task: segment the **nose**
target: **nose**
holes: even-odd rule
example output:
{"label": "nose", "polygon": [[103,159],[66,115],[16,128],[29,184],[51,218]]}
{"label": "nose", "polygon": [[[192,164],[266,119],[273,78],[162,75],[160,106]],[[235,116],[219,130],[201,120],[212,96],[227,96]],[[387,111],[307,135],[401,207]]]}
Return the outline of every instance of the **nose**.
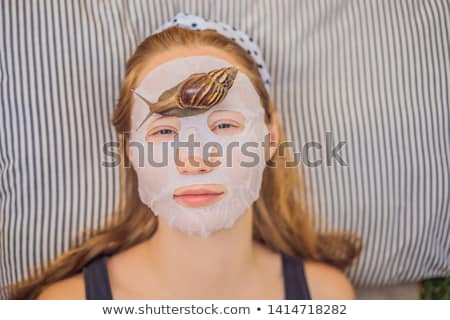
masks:
{"label": "nose", "polygon": [[211,164],[206,161],[200,156],[194,155],[195,156],[189,156],[181,159],[180,157],[177,165],[177,169],[180,174],[189,175],[203,174],[211,172],[215,169]]}
{"label": "nose", "polygon": [[176,165],[177,169],[180,174],[189,175],[205,174],[211,172],[221,164],[218,157],[217,158],[218,151],[216,147],[212,146],[206,150],[203,143],[198,143],[198,135],[196,130],[189,130],[189,134],[192,135],[189,139],[183,139],[182,141],[189,141],[189,143],[176,149]]}

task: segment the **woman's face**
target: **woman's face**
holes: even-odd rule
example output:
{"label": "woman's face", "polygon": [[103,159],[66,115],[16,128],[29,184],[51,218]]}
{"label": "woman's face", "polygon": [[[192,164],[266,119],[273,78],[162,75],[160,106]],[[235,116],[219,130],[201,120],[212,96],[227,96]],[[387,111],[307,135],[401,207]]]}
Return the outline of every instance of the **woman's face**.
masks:
{"label": "woman's face", "polygon": [[264,142],[268,137],[268,128],[264,122],[264,111],[258,95],[251,82],[244,72],[239,71],[232,86],[223,100],[205,112],[191,116],[181,117],[169,116],[153,113],[137,131],[139,125],[146,117],[149,111],[148,106],[140,96],[151,102],[156,102],[161,94],[195,73],[206,73],[212,70],[233,65],[231,61],[222,57],[207,55],[198,55],[175,57],[170,53],[171,59],[161,57],[144,70],[136,88],[135,103],[132,111],[129,150],[129,156],[138,177],[138,187],[141,200],[170,225],[190,234],[196,234],[206,237],[212,232],[232,226],[239,216],[243,214],[259,196],[265,162]]}

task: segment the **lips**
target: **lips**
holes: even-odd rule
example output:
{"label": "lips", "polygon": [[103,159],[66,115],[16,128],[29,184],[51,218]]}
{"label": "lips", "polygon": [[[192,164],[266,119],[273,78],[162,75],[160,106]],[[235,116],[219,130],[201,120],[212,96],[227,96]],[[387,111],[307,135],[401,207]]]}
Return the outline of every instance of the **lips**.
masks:
{"label": "lips", "polygon": [[218,201],[224,197],[226,189],[221,185],[212,185],[208,187],[200,186],[193,186],[181,188],[176,190],[173,196],[174,200],[181,205],[188,207],[198,207],[210,205]]}
{"label": "lips", "polygon": [[207,189],[199,189],[195,190],[195,189],[193,190],[189,190],[184,192],[180,192],[180,193],[175,195],[175,196],[179,196],[196,195],[209,194],[213,195],[214,194],[218,194],[222,192],[213,192]]}

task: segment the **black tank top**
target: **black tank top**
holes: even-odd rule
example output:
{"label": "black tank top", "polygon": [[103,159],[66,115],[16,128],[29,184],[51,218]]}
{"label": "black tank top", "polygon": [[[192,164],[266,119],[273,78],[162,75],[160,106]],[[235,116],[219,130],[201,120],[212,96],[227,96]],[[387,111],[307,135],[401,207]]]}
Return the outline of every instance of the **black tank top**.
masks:
{"label": "black tank top", "polygon": [[[106,260],[107,256],[100,255],[89,262],[83,269],[83,274],[85,286],[86,300],[113,300],[107,269]],[[283,254],[281,255],[282,263],[282,267],[284,283],[284,294],[286,300],[311,300],[311,297],[305,276],[303,260],[297,256],[288,256]]]}

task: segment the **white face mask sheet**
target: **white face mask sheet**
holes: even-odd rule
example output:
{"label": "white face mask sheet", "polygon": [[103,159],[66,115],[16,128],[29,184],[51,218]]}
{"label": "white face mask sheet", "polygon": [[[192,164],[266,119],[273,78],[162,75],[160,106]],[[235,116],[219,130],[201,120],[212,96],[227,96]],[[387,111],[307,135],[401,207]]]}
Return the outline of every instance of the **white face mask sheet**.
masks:
{"label": "white face mask sheet", "polygon": [[[137,144],[141,148],[130,147],[130,160],[137,174],[139,196],[142,202],[152,209],[154,214],[165,220],[167,224],[190,235],[198,235],[204,238],[218,230],[232,227],[235,222],[252,204],[259,196],[265,162],[264,140],[268,132],[264,119],[265,113],[259,97],[250,80],[243,72],[239,71],[226,97],[219,103],[203,113],[186,117],[178,117],[180,125],[177,135],[180,142],[187,142],[190,134],[195,142],[201,145],[191,149],[192,155],[200,157],[207,154],[208,147],[214,146],[221,149],[222,155],[213,159],[220,160],[220,164],[207,173],[185,174],[176,169],[176,150],[172,143],[175,139],[165,142],[150,143],[145,139],[149,126],[163,115],[155,113],[136,131],[149,112],[147,104],[134,94],[134,105],[131,117],[130,145]],[[189,77],[192,73],[208,72],[214,69],[233,66],[226,60],[210,56],[190,56],[171,60],[158,66],[148,73],[135,90],[148,101],[157,101],[161,93]],[[222,184],[227,190],[225,196],[215,203],[200,207],[187,207],[177,203],[173,198],[174,191],[180,187],[187,187],[198,184]],[[242,114],[245,122],[243,130],[232,135],[220,135],[212,131],[208,124],[208,117],[217,110],[232,110]],[[188,147],[182,147],[178,149],[179,160],[184,161],[188,155]]]}

